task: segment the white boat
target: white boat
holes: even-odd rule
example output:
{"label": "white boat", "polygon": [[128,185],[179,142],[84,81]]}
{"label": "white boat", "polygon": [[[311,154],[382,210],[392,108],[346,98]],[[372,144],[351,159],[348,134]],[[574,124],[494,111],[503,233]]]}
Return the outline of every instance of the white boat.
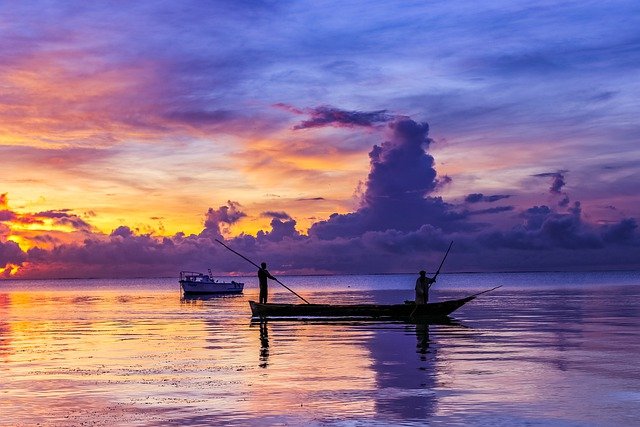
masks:
{"label": "white boat", "polygon": [[232,280],[229,282],[214,279],[209,269],[209,274],[199,273],[200,272],[181,271],[179,280],[180,286],[184,294],[239,294],[243,292],[244,283],[238,282]]}

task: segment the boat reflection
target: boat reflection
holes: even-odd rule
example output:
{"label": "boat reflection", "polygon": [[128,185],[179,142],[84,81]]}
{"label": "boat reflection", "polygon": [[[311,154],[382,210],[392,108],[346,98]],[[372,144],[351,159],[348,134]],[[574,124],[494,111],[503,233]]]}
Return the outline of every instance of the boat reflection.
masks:
{"label": "boat reflection", "polygon": [[180,298],[181,303],[196,303],[206,301],[210,301],[228,299],[232,299],[243,298],[243,295],[235,294],[187,294],[181,293]]}

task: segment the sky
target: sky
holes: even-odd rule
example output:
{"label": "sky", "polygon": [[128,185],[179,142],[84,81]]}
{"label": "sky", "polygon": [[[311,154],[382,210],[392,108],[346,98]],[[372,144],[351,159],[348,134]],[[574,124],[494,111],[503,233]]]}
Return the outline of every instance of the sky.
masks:
{"label": "sky", "polygon": [[217,243],[217,238],[257,262],[266,261],[272,273],[298,274],[434,272],[451,240],[454,244],[446,266],[447,271],[522,271],[640,269],[640,193],[640,4],[636,1],[590,1],[540,2],[508,1],[180,1],[95,2],[53,1],[0,2],[0,277],[28,278],[177,276],[178,271],[211,269],[217,274],[246,274],[255,268]]}

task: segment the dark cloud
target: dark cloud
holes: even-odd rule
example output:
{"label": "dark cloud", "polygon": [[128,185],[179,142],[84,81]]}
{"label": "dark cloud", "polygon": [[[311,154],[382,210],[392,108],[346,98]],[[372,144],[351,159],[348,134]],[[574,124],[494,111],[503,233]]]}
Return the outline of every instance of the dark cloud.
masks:
{"label": "dark cloud", "polygon": [[52,210],[35,213],[32,218],[37,221],[40,221],[44,218],[52,219],[56,223],[62,225],[66,225],[78,230],[89,230],[93,227],[78,216],[72,213],[67,209],[63,209],[61,210]]}
{"label": "dark cloud", "polygon": [[288,213],[284,212],[266,211],[261,214],[261,216],[266,217],[275,218],[281,220],[290,220],[292,219]]}
{"label": "dark cloud", "polygon": [[13,212],[9,210],[0,210],[0,221],[8,221],[15,220],[16,218],[16,214]]}
{"label": "dark cloud", "polygon": [[387,110],[383,110],[368,112],[342,110],[337,108],[326,106],[321,106],[307,111],[311,118],[293,127],[295,130],[303,129],[327,126],[346,127],[370,127],[374,125],[391,121],[395,118],[388,114]]}
{"label": "dark cloud", "polygon": [[479,210],[467,211],[467,215],[475,215],[492,214],[506,212],[515,210],[514,206],[498,206],[500,207],[495,207],[484,209]]}
{"label": "dark cloud", "polygon": [[[493,231],[482,235],[479,239],[484,245],[493,249],[504,248],[526,250],[543,250],[553,252],[554,249],[568,249],[576,251],[591,251],[604,249],[607,244],[615,243],[636,246],[640,245],[640,239],[637,233],[637,223],[635,219],[629,218],[616,223],[605,226],[597,226],[584,222],[581,217],[582,212],[580,202],[574,202],[568,213],[559,213],[546,206],[535,206],[524,211],[521,215],[524,220],[523,224],[506,231]],[[600,253],[603,258],[611,262],[611,255]]]}
{"label": "dark cloud", "polygon": [[486,196],[481,193],[471,193],[464,198],[465,202],[470,203],[486,202],[490,203],[511,197],[510,195],[496,195]]}
{"label": "dark cloud", "polygon": [[[14,241],[8,241],[4,242],[0,241],[0,269],[6,268],[11,265],[21,265],[27,259],[26,255]],[[8,271],[3,274],[8,276],[9,272]]]}
{"label": "dark cloud", "polygon": [[465,202],[471,203],[475,203],[479,202],[483,200],[483,194],[481,193],[474,193],[470,194],[465,197]]}
{"label": "dark cloud", "polygon": [[313,197],[311,198],[301,198],[295,200],[297,201],[321,201],[326,199],[323,197]]}
{"label": "dark cloud", "polygon": [[633,243],[635,238],[636,242],[638,238],[636,231],[637,232],[638,227],[637,220],[634,218],[626,218],[617,223],[605,226],[602,235],[604,241],[610,243]]}
{"label": "dark cloud", "polygon": [[543,173],[532,175],[535,177],[549,177],[553,178],[549,191],[554,194],[561,194],[561,190],[565,185],[565,178],[564,174],[568,171],[565,170],[552,173]]}
{"label": "dark cloud", "polygon": [[51,220],[52,224],[67,226],[79,231],[90,231],[93,227],[77,215],[72,213],[69,210],[63,209],[61,210],[53,210],[34,213],[20,214],[8,211],[0,211],[0,220],[8,221],[9,220],[23,224],[36,224],[43,225],[46,220]]}
{"label": "dark cloud", "polygon": [[434,189],[438,190],[442,190],[445,187],[453,182],[453,179],[447,175],[443,175],[445,176],[442,176],[436,180],[436,185]]}

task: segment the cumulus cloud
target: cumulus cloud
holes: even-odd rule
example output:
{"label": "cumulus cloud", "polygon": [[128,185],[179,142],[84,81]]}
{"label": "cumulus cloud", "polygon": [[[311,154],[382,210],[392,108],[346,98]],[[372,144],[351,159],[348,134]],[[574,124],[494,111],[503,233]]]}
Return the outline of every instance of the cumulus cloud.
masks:
{"label": "cumulus cloud", "polygon": [[271,227],[271,231],[259,231],[256,238],[258,242],[265,241],[276,242],[280,242],[286,239],[293,240],[300,240],[302,237],[300,233],[295,229],[296,221],[290,218],[284,220],[280,218],[274,217],[270,223]]}
{"label": "cumulus cloud", "polygon": [[468,230],[479,225],[465,221],[468,216],[438,197],[428,196],[439,185],[433,157],[426,152],[432,141],[428,136],[429,127],[427,123],[419,123],[407,118],[401,118],[389,124],[391,138],[380,145],[375,145],[369,154],[370,162],[370,171],[364,186],[360,207],[357,211],[346,214],[333,214],[327,220],[317,222],[310,229],[308,234],[323,239],[358,236],[368,231],[380,231],[391,229],[402,231],[416,230],[424,224],[431,224],[449,231],[459,228]]}
{"label": "cumulus cloud", "polygon": [[227,205],[221,206],[217,209],[209,208],[205,220],[205,228],[201,234],[206,235],[213,236],[213,238],[218,238],[222,237],[222,232],[229,232],[229,226],[237,222],[247,215],[240,209],[241,205],[237,202],[228,200]]}

